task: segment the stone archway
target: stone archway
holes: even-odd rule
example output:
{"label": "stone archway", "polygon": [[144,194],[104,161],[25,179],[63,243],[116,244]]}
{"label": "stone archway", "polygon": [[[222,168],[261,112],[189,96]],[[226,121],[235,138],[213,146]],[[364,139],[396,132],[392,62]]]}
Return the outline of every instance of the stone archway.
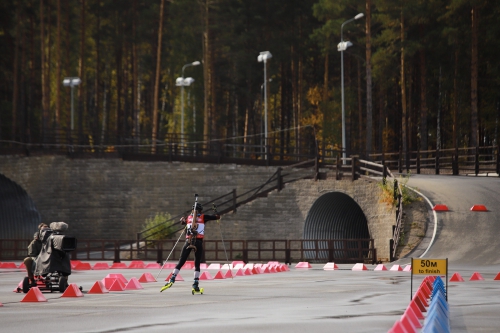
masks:
{"label": "stone archway", "polygon": [[[309,211],[306,218],[304,228],[304,239],[322,239],[326,240],[341,239],[366,239],[370,238],[367,220],[365,215],[359,205],[347,194],[340,192],[329,192],[321,196],[314,202]],[[339,242],[334,242],[334,248],[341,248],[346,245]],[[335,252],[334,257],[340,259],[348,253],[342,254]],[[329,254],[325,251],[318,254],[322,258],[327,258]],[[323,244],[319,244],[320,248],[327,248],[326,242]],[[313,244],[305,244],[305,248],[313,248]],[[306,256],[310,257],[314,254],[306,252]],[[352,244],[353,248],[357,247],[357,244]]]}
{"label": "stone archway", "polygon": [[5,239],[31,239],[38,226],[41,221],[41,217],[33,201],[22,187],[0,173],[0,227],[2,231],[0,238]]}

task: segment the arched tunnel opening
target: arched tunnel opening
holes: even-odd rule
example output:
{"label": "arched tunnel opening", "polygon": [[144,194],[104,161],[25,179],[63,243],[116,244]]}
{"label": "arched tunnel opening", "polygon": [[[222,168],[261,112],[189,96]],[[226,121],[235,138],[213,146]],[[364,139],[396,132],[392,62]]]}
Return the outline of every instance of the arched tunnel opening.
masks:
{"label": "arched tunnel opening", "polygon": [[[306,217],[304,228],[304,240],[326,240],[317,242],[317,243],[306,241],[304,245],[305,249],[327,249],[333,245],[333,259],[341,261],[351,257],[359,257],[355,250],[359,248],[359,242],[354,240],[363,239],[369,239],[370,237],[367,220],[361,208],[351,197],[344,193],[338,192],[329,192],[319,197],[313,204]],[[328,259],[332,255],[327,251],[305,251],[306,258],[310,260],[317,259]],[[368,248],[368,242],[362,242],[362,248]],[[346,249],[352,249],[352,251],[346,251]]]}
{"label": "arched tunnel opening", "polygon": [[0,239],[31,239],[38,226],[41,221],[41,217],[33,201],[25,190],[19,185],[0,173],[0,228],[2,228],[0,235]]}

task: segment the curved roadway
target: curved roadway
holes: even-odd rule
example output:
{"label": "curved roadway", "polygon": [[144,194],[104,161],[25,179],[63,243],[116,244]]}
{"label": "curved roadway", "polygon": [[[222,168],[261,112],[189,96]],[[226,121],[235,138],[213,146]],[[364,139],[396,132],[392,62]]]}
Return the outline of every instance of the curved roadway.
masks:
{"label": "curved roadway", "polygon": [[[406,185],[415,189],[427,197],[433,205],[440,204],[446,205],[450,211],[444,212],[436,212],[437,220],[437,227],[432,244],[427,250],[428,242],[424,242],[414,253],[421,252],[425,248],[425,258],[448,258],[450,265],[458,264],[475,265],[487,265],[500,264],[500,244],[499,240],[500,222],[500,177],[478,177],[431,175],[412,175]],[[488,212],[470,211],[474,205],[485,205]],[[428,233],[434,230],[434,220],[432,212]]]}

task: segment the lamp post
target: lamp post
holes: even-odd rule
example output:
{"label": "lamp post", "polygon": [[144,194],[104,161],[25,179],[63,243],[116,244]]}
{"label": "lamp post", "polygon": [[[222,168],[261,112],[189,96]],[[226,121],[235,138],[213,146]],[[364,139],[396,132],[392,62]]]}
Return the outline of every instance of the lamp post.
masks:
{"label": "lamp post", "polygon": [[63,85],[71,87],[71,133],[73,132],[74,126],[74,103],[73,99],[74,93],[73,94],[74,87],[79,85],[81,83],[81,79],[78,77],[65,77],[63,80]]}
{"label": "lamp post", "polygon": [[344,42],[343,37],[343,29],[344,25],[360,18],[364,17],[364,13],[358,13],[355,17],[348,20],[341,24],[341,42],[337,45],[338,49],[341,53],[341,88],[342,110],[342,148],[343,164],[346,164],[346,144],[345,123],[345,113],[344,90],[344,73],[343,52],[349,47],[353,45],[350,41]]}
{"label": "lamp post", "polygon": [[264,128],[265,136],[264,144],[265,148],[265,158],[267,161],[267,146],[268,130],[268,126],[267,121],[268,123],[267,114],[267,75],[266,68],[267,60],[272,58],[272,54],[268,51],[264,51],[259,54],[258,58],[258,62],[263,62],[264,64],[264,102],[265,116],[264,114],[265,120],[265,130]]}
{"label": "lamp post", "polygon": [[180,77],[176,79],[176,86],[180,86],[181,88],[181,144],[184,144],[184,86],[190,86],[195,80],[191,77],[183,78],[185,77]]}
{"label": "lamp post", "polygon": [[182,75],[181,77],[176,79],[176,86],[181,86],[181,139],[182,145],[184,142],[184,90],[184,86],[188,86],[195,81],[191,77],[184,79],[184,71],[186,67],[195,66],[201,65],[200,61],[194,61],[194,62],[186,64],[182,67]]}

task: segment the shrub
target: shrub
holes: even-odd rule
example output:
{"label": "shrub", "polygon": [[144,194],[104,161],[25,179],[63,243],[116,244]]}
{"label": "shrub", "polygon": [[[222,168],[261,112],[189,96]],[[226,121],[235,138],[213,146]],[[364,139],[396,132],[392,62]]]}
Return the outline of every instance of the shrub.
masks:
{"label": "shrub", "polygon": [[150,240],[156,240],[169,239],[173,237],[173,232],[175,231],[174,222],[171,217],[170,213],[158,213],[152,218],[147,218],[143,227],[143,238]]}
{"label": "shrub", "polygon": [[[394,198],[394,183],[386,181],[378,184],[381,189],[382,193],[380,201],[387,204],[389,206],[394,207],[397,203],[397,199]],[[414,193],[405,186],[409,179],[410,174],[405,175],[407,176],[400,175],[397,180],[400,185],[401,190],[402,194],[402,199],[403,205],[407,205],[416,200]]]}

